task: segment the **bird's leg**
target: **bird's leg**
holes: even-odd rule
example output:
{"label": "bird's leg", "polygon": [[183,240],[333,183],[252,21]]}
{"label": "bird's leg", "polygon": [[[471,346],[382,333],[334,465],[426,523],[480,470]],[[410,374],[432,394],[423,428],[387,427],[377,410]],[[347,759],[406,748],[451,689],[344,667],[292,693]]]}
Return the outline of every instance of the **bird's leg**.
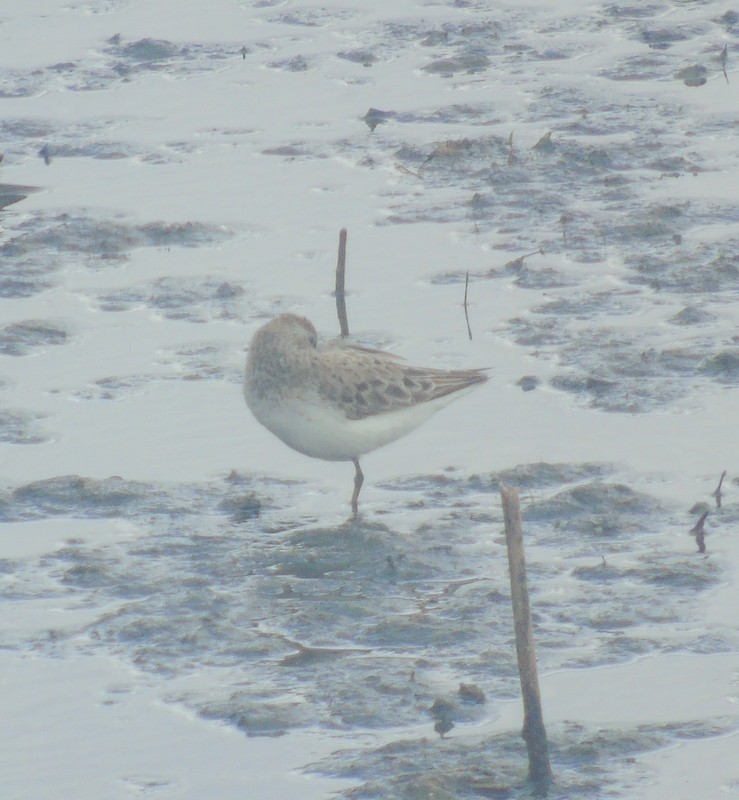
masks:
{"label": "bird's leg", "polygon": [[364,476],[359,464],[359,460],[355,458],[351,460],[353,461],[355,468],[354,489],[351,501],[351,508],[354,520],[356,519],[358,514],[358,499],[363,482]]}

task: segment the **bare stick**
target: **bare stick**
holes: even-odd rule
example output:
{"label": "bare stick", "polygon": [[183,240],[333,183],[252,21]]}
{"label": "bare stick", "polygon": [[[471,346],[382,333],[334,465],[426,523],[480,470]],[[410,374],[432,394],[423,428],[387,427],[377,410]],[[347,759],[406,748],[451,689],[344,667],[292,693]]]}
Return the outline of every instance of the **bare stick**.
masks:
{"label": "bare stick", "polygon": [[337,314],[340,326],[341,336],[346,338],[349,334],[345,297],[345,278],[347,229],[342,228],[339,235],[338,261],[337,262],[335,292]]}
{"label": "bare stick", "polygon": [[705,553],[706,549],[705,544],[705,535],[704,524],[710,512],[705,511],[691,530],[690,533],[694,535],[698,548],[699,553]]}
{"label": "bare stick", "polygon": [[468,298],[469,272],[467,270],[465,279],[464,302],[463,304],[469,339],[471,342],[472,338],[472,335],[468,313],[468,306],[467,302]]}
{"label": "bare stick", "polygon": [[717,508],[721,508],[722,496],[722,484],[727,473],[725,469],[722,473],[717,487],[712,494],[716,501]]}
{"label": "bare stick", "polygon": [[516,160],[513,143],[513,131],[511,131],[509,137],[508,142],[509,148],[508,165],[514,164]]}
{"label": "bare stick", "polygon": [[504,266],[505,269],[511,271],[517,271],[521,270],[524,266],[524,260],[534,255],[539,254],[543,255],[543,250],[540,248],[539,250],[528,253],[521,256],[511,261],[507,262]]}
{"label": "bare stick", "polygon": [[400,171],[420,179],[421,175],[418,173],[413,171],[406,167],[402,164],[396,163],[394,167]]}
{"label": "bare stick", "polygon": [[500,485],[500,492],[504,514],[518,663],[524,710],[524,719],[522,736],[527,746],[529,762],[529,779],[537,795],[545,796],[552,781],[547,740],[542,711],[529,600],[518,489]]}

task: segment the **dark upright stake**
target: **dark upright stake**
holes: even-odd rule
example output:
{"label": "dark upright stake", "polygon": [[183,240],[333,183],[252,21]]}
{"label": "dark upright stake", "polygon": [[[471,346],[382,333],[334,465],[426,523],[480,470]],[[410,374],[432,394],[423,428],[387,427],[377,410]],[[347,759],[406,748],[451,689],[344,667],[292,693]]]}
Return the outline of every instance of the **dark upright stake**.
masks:
{"label": "dark upright stake", "polygon": [[524,720],[522,736],[527,746],[529,762],[529,779],[537,795],[545,797],[552,779],[547,740],[542,711],[528,592],[518,490],[500,485],[500,491],[504,514],[518,663],[524,710]]}
{"label": "dark upright stake", "polygon": [[468,303],[467,305],[468,297],[469,271],[467,271],[465,281],[464,300],[463,304],[466,322],[467,326],[468,335],[470,342],[472,339],[472,334],[469,320],[468,311]]}
{"label": "dark upright stake", "polygon": [[691,530],[690,533],[694,535],[700,553],[705,553],[706,549],[705,542],[705,535],[704,524],[710,512],[706,511],[701,516],[698,521]]}
{"label": "dark upright stake", "polygon": [[721,508],[722,494],[722,484],[727,473],[725,469],[722,473],[718,484],[712,495],[715,499],[717,508]]}
{"label": "dark upright stake", "polygon": [[351,508],[353,516],[356,520],[358,513],[358,499],[364,479],[364,476],[359,464],[359,460],[356,458],[352,459],[355,466],[355,470],[354,489],[351,501]]}
{"label": "dark upright stake", "polygon": [[346,338],[349,334],[349,330],[345,298],[345,277],[347,231],[344,227],[340,232],[339,239],[339,244],[336,274],[335,294],[337,313],[340,326],[341,336]]}

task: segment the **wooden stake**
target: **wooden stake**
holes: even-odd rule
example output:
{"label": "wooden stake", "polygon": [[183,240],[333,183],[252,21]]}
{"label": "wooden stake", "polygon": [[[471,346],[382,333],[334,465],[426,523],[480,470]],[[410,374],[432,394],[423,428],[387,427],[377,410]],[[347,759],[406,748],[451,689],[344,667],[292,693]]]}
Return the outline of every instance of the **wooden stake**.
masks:
{"label": "wooden stake", "polygon": [[467,305],[468,298],[469,270],[466,273],[465,281],[464,300],[463,304],[469,339],[471,342],[472,338],[472,334],[469,320],[468,311],[468,303]]}
{"label": "wooden stake", "polygon": [[516,159],[514,151],[513,142],[513,131],[511,131],[508,141],[509,148],[508,165],[511,165],[515,163]]}
{"label": "wooden stake", "polygon": [[527,745],[529,764],[529,779],[537,796],[546,796],[552,779],[547,740],[542,711],[528,592],[518,489],[500,485],[500,492],[504,514],[518,663],[524,710],[524,719],[522,736]]}
{"label": "wooden stake", "polygon": [[349,336],[349,331],[345,298],[345,278],[346,254],[347,230],[342,228],[339,235],[338,262],[337,262],[335,292],[337,314],[340,326],[341,336],[345,337]]}
{"label": "wooden stake", "polygon": [[717,508],[721,508],[722,496],[722,485],[725,477],[726,477],[727,472],[725,469],[722,473],[717,487],[711,495],[715,498]]}
{"label": "wooden stake", "polygon": [[705,511],[691,530],[690,533],[694,535],[698,548],[699,553],[705,553],[706,549],[705,542],[705,535],[704,524],[710,512]]}

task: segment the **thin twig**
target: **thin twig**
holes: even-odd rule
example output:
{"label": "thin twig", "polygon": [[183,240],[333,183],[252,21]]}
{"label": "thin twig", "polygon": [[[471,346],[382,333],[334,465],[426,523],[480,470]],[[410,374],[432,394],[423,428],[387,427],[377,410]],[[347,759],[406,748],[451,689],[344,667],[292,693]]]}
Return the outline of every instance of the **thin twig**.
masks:
{"label": "thin twig", "polygon": [[341,335],[343,338],[349,336],[349,330],[345,298],[345,279],[346,257],[347,230],[342,228],[339,235],[338,259],[337,263],[336,274],[335,294],[337,314],[339,322]]}
{"label": "thin twig", "polygon": [[513,143],[513,131],[511,131],[509,136],[508,143],[509,148],[508,163],[509,166],[515,163],[516,159]]}
{"label": "thin twig", "polygon": [[421,179],[423,177],[417,172],[415,172],[404,165],[396,162],[395,166],[398,170],[405,173],[417,178]]}
{"label": "thin twig", "polygon": [[724,470],[721,475],[718,485],[712,494],[716,501],[717,508],[721,508],[722,494],[722,484],[728,471]]}
{"label": "thin twig", "polygon": [[[525,259],[537,254],[543,255],[543,250],[541,249],[520,256],[504,264],[504,269],[509,272],[517,272],[523,269]],[[494,267],[487,272],[487,276],[494,276],[498,274],[498,269]]]}
{"label": "thin twig", "polygon": [[704,524],[709,513],[708,511],[705,511],[691,530],[690,533],[694,535],[698,548],[699,553],[705,553],[706,549],[705,544],[705,537]]}
{"label": "thin twig", "polygon": [[469,270],[466,273],[465,281],[464,300],[463,304],[468,333],[469,338],[470,342],[472,339],[472,335],[468,313],[468,296],[469,274]]}

